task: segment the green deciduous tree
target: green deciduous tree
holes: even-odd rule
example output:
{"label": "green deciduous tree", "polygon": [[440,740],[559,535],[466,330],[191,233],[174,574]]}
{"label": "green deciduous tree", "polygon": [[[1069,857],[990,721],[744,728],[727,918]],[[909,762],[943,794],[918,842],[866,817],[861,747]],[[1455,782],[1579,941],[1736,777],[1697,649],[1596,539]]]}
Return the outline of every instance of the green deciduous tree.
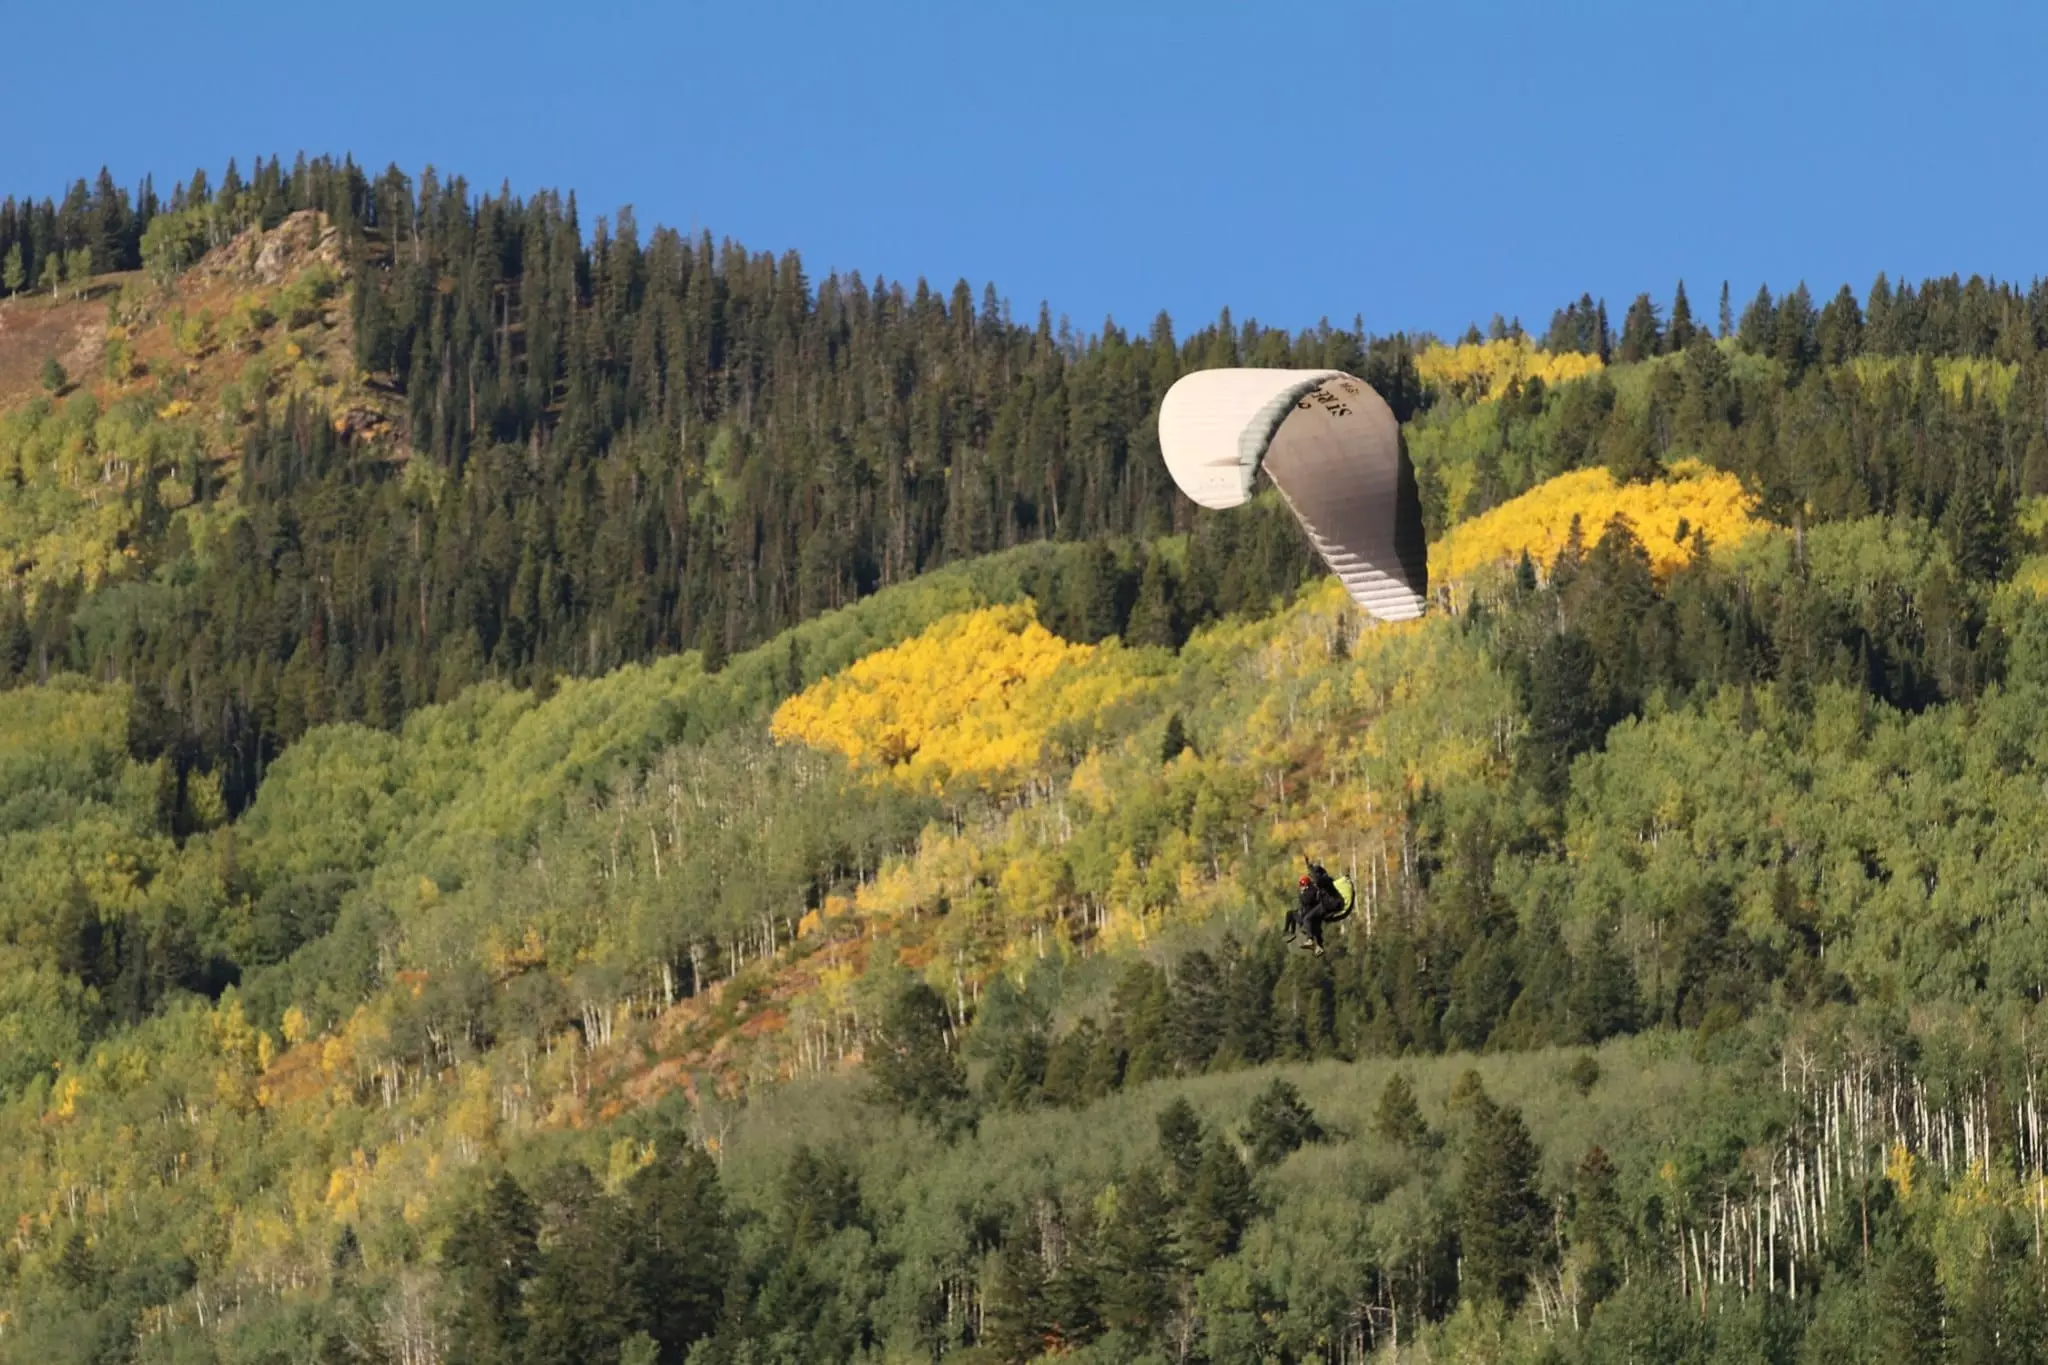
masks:
{"label": "green deciduous tree", "polygon": [[82,248],[65,253],[65,282],[71,286],[74,296],[83,298],[89,290],[94,272],[94,263],[91,248]]}

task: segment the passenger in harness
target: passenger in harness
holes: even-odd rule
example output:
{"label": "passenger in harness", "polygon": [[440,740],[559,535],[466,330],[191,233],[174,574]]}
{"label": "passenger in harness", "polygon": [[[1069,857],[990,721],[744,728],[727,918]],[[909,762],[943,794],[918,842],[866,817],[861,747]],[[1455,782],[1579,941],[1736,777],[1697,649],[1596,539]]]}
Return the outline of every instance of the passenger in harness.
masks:
{"label": "passenger in harness", "polygon": [[1307,859],[1308,871],[1298,881],[1298,905],[1287,913],[1285,924],[1285,937],[1292,942],[1299,933],[1306,941],[1306,945],[1320,957],[1324,951],[1322,932],[1326,925],[1348,918],[1355,904],[1355,886],[1349,876],[1332,877],[1321,864]]}

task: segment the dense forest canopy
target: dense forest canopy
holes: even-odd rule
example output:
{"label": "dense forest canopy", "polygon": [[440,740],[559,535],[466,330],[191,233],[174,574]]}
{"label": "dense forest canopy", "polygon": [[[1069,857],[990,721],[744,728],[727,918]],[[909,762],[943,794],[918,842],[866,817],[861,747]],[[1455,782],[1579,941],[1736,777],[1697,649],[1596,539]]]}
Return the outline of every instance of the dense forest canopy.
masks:
{"label": "dense forest canopy", "polygon": [[[461,179],[270,159],[249,178],[195,174],[168,198],[79,181],[61,202],[0,204],[0,256],[21,245],[25,281],[62,252],[91,251],[97,269],[172,270],[208,247],[317,209],[339,229],[354,363],[403,415],[405,464],[382,442],[341,437],[314,404],[255,405],[222,460],[195,459],[165,445],[128,455],[121,495],[157,509],[137,520],[129,590],[94,602],[78,579],[0,608],[0,682],[61,668],[143,684],[161,722],[145,742],[220,775],[230,809],[240,810],[281,745],[327,718],[391,723],[486,676],[524,685],[696,647],[714,661],[792,623],[928,568],[1032,540],[1197,532],[1195,554],[1222,578],[1247,549],[1268,562],[1293,547],[1240,547],[1238,523],[1190,518],[1159,463],[1153,409],[1185,370],[1223,364],[1328,366],[1361,374],[1408,419],[1431,404],[1410,340],[1324,326],[1298,336],[1225,317],[1183,337],[1163,314],[1144,334],[1014,322],[994,289],[807,277],[800,261],[657,229],[644,242],[629,210],[585,233],[573,197],[478,195]],[[1767,371],[1730,365],[1677,291],[1667,319],[1644,294],[1616,338],[1590,298],[1559,310],[1546,345],[1628,362],[1663,355],[1646,393],[1618,406],[1599,376],[1549,397],[1538,376],[1496,405],[1501,448],[1477,456],[1460,515],[1584,462],[1642,473],[1678,441],[1748,478],[1780,516],[1909,512],[1939,522],[1953,500],[2048,490],[2048,445],[2028,438],[2048,401],[2038,354],[2048,342],[2048,288],[1943,280],[1894,287],[1880,277],[1861,304],[1847,289],[1817,311],[1803,285],[1776,301],[1763,290],[1732,323],[1737,355],[1772,359]],[[19,463],[38,440],[101,442],[110,417],[83,388],[66,405],[21,418]],[[155,485],[181,474],[183,497],[236,500],[218,550],[176,534]],[[1908,361],[1984,360],[2013,392],[1934,395]],[[1229,585],[1196,612],[1244,606],[1260,592]],[[154,381],[175,402],[175,374]]]}
{"label": "dense forest canopy", "polygon": [[[1046,308],[1019,324],[995,289],[806,276],[801,263],[532,197],[302,157],[155,190],[81,181],[62,199],[0,203],[1,317],[64,351],[0,364],[0,1229],[0,1354],[55,1361],[673,1362],[883,1360],[2030,1360],[2048,1355],[2048,1167],[2040,1107],[2048,746],[2048,286],[1951,279],[1737,298],[1567,302],[1539,339],[1503,318],[1454,340],[1234,322],[1076,332]],[[1429,519],[1438,608],[1414,626],[1372,628],[1327,580],[1284,507],[1198,516],[1159,466],[1155,406],[1181,373],[1222,364],[1330,366],[1368,378],[1401,416]],[[1360,906],[1319,958],[1284,949],[1277,923],[1305,852],[1355,876]]]}

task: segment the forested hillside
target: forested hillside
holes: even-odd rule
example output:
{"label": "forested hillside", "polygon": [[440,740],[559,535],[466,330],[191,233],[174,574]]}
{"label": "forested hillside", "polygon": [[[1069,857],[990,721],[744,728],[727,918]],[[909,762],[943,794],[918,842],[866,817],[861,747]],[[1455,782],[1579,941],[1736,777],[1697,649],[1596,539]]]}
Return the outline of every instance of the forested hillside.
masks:
{"label": "forested hillside", "polygon": [[[585,229],[572,202],[274,160],[251,176],[0,206],[0,1013],[0,1356],[55,1361],[709,1362],[775,1360],[2033,1360],[2048,1355],[2048,1170],[2039,1100],[2048,781],[2048,289],[1947,280],[1757,298],[1696,321],[1689,300],[1569,303],[1538,338],[1503,319],[1452,343],[1351,329],[1014,324],[996,291],[804,277],[800,262],[614,221]],[[1330,365],[1368,377],[1400,413],[1425,500],[1437,610],[1401,628],[1359,616],[1270,494],[1236,514],[1196,515],[1159,467],[1154,407],[1177,375],[1215,364]],[[1320,958],[1284,947],[1277,928],[1305,852],[1355,876],[1361,901]]]}

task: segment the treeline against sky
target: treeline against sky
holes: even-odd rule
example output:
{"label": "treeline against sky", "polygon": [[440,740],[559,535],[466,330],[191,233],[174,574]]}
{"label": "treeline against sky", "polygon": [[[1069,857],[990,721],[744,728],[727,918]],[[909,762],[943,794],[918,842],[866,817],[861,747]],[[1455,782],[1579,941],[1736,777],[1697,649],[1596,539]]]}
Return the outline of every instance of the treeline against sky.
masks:
{"label": "treeline against sky", "polygon": [[[405,412],[409,457],[343,435],[309,402],[257,408],[230,465],[189,473],[200,505],[229,492],[244,512],[196,546],[152,500],[181,457],[134,459],[120,495],[144,505],[132,574],[105,594],[75,584],[0,604],[0,682],[66,670],[138,682],[161,723],[140,742],[219,778],[237,810],[285,742],[330,717],[382,724],[486,676],[524,684],[696,647],[714,662],[786,625],[938,564],[1032,540],[1195,531],[1192,555],[1222,596],[1188,604],[1196,620],[1262,600],[1310,566],[1284,522],[1189,517],[1159,463],[1154,408],[1185,370],[1219,364],[1332,366],[1363,375],[1407,418],[1432,405],[1407,339],[1325,326],[1297,335],[1225,318],[1184,335],[1163,315],[1141,334],[1108,323],[1083,337],[1041,308],[1034,323],[1014,321],[994,290],[806,276],[800,260],[636,227],[629,211],[587,229],[571,197],[478,195],[464,182],[315,160],[288,169],[273,158],[250,178],[194,176],[164,199],[81,182],[61,201],[0,209],[0,254],[11,231],[28,254],[89,248],[115,265],[173,272],[201,249],[305,207],[329,213],[346,243],[356,360]],[[1548,342],[1626,360],[1657,355],[1643,399],[1620,401],[1604,375],[1455,409],[1492,415],[1497,433],[1462,431],[1454,461],[1420,447],[1434,530],[1561,470],[1595,462],[1642,477],[1678,445],[1744,475],[1781,517],[1908,511],[1940,523],[1950,507],[2048,488],[2048,453],[2038,436],[2048,295],[1972,279],[1841,295],[1817,311],[1804,291],[1751,300],[1734,332],[1734,365],[1677,297],[1667,317],[1639,298],[1615,340],[1590,299],[1560,311]],[[108,440],[89,395],[21,417],[20,448]],[[1950,359],[1998,382],[1946,386],[1915,370]]]}

